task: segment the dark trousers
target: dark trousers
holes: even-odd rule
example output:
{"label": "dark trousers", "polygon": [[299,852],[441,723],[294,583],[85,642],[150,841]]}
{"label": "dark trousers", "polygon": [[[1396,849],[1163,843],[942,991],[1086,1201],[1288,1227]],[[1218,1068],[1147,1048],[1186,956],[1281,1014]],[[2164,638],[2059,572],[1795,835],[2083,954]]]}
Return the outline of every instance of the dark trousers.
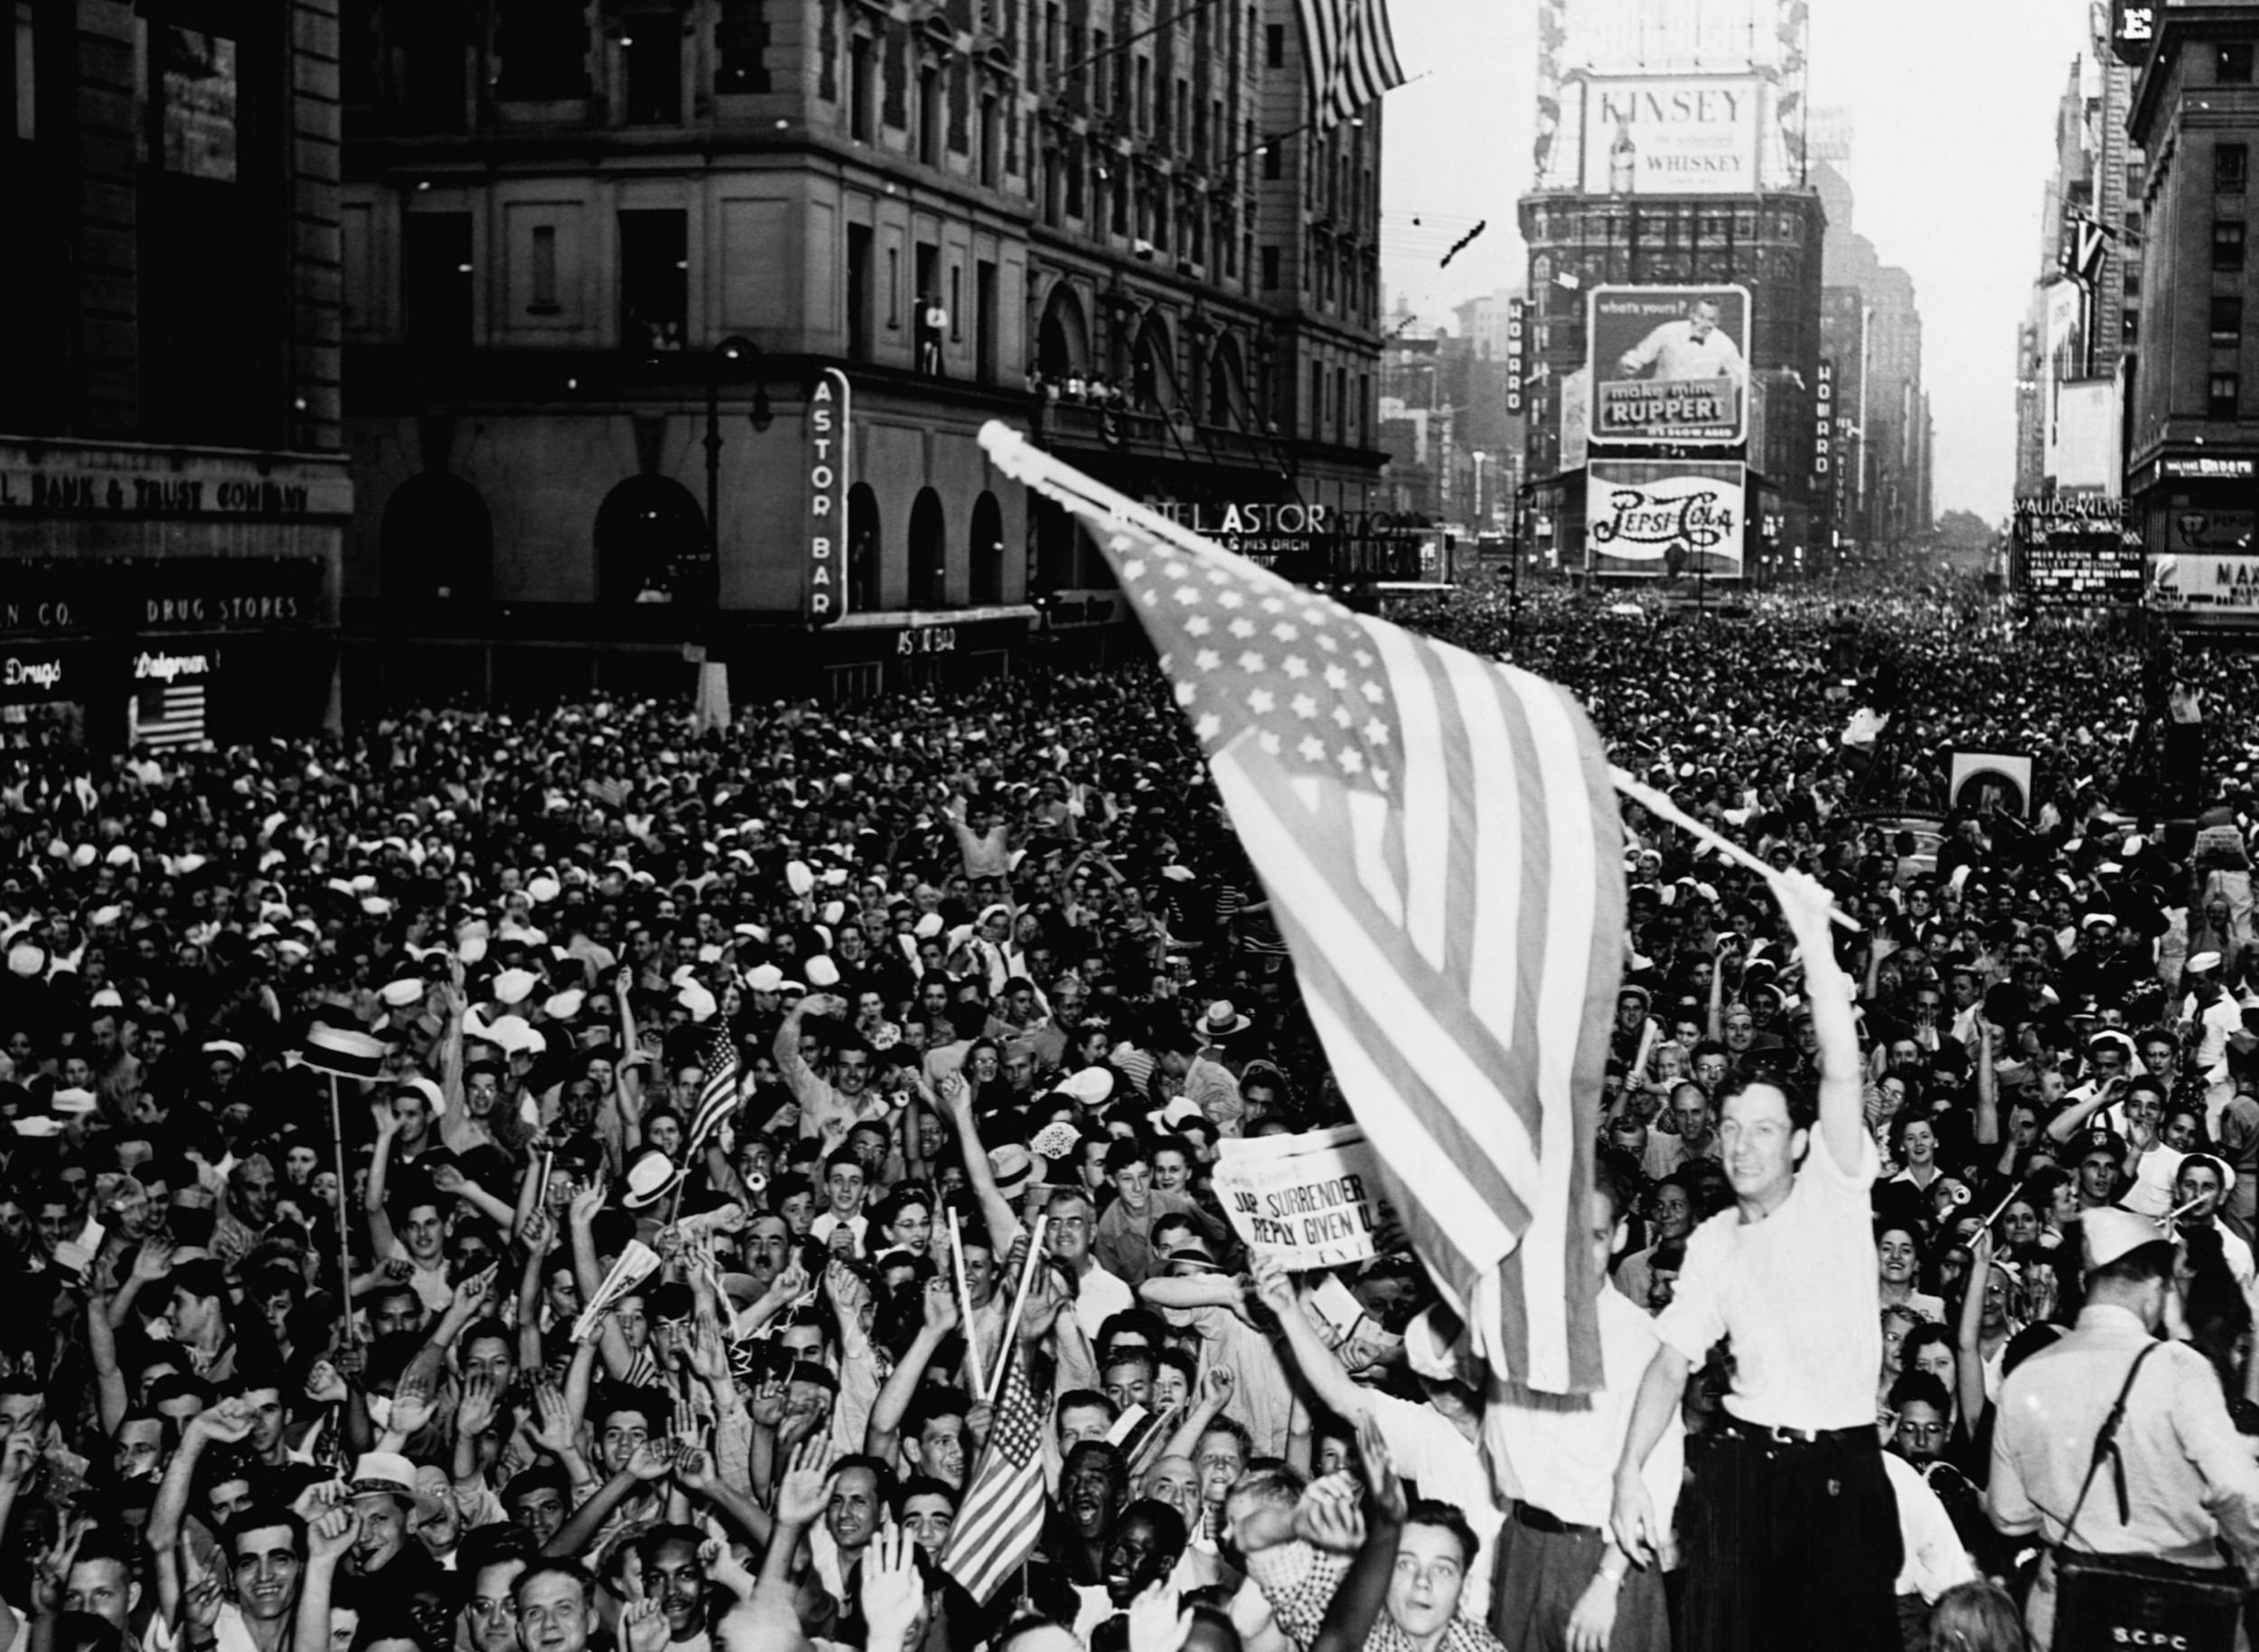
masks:
{"label": "dark trousers", "polygon": [[[1511,1516],[1500,1532],[1493,1574],[1494,1592],[1489,1628],[1512,1652],[1566,1652],[1569,1618],[1598,1569],[1603,1545],[1599,1530],[1589,1526],[1542,1531]],[[1671,1652],[1670,1623],[1662,1572],[1653,1566],[1628,1572],[1620,1586],[1608,1652]]]}
{"label": "dark trousers", "polygon": [[1805,1442],[1782,1441],[1726,1426],[1700,1446],[1680,1521],[1687,1580],[1683,1602],[1682,1652],[1804,1652],[1822,1635],[1831,1652],[1896,1652],[1900,1642],[1894,1589],[1903,1556],[1896,1506],[1872,1431],[1850,1431],[1850,1438]]}

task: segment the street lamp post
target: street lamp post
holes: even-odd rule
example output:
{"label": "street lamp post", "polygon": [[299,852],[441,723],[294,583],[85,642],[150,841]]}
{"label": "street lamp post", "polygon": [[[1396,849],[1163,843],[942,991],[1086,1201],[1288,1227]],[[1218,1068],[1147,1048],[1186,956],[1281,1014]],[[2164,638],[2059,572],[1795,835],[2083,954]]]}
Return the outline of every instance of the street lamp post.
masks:
{"label": "street lamp post", "polygon": [[[719,423],[721,385],[725,372],[742,362],[762,361],[764,352],[751,340],[731,334],[712,347],[708,362],[705,435],[706,538],[704,563],[692,605],[690,651],[698,666],[698,714],[701,726],[726,727],[729,719],[726,668],[710,657],[718,617],[720,574],[718,522],[720,456],[724,444]],[[756,432],[767,430],[773,418],[765,383],[755,382],[749,421]]]}

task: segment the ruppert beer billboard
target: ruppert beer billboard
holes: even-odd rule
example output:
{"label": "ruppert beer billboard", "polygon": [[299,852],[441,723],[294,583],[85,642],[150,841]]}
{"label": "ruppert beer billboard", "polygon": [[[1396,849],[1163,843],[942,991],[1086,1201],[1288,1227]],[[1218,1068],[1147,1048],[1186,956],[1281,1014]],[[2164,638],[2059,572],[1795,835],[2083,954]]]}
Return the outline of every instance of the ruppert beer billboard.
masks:
{"label": "ruppert beer billboard", "polygon": [[1751,297],[1744,286],[1598,286],[1590,295],[1589,355],[1593,388],[1589,441],[1598,446],[1667,445],[1733,447],[1748,440]]}

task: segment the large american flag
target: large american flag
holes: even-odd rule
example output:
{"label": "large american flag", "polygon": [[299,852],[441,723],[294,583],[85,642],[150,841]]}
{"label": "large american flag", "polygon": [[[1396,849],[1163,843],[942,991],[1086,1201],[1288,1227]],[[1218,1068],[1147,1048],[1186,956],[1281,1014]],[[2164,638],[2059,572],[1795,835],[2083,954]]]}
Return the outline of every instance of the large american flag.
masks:
{"label": "large american flag", "polygon": [[1391,89],[1406,81],[1396,56],[1384,0],[1297,0],[1304,52],[1305,75],[1309,96],[1311,121],[1321,129],[1354,117]]}
{"label": "large american flag", "polygon": [[1534,1389],[1588,1392],[1601,1381],[1587,1206],[1595,1131],[1623,945],[1622,839],[1608,763],[1582,709],[1558,686],[1361,615],[1171,527],[992,426],[982,436],[995,460],[1087,517],[1154,643],[1290,946],[1304,999],[1344,1094],[1382,1158],[1401,1216],[1424,1260],[1464,1310],[1478,1351]]}
{"label": "large american flag", "polygon": [[737,1102],[739,1066],[734,1045],[726,1033],[716,1036],[709,1047],[699,1099],[687,1134],[683,1160],[686,1165],[692,1164],[708,1141],[734,1111]]}
{"label": "large american flag", "polygon": [[975,1600],[985,1605],[1030,1553],[1042,1529],[1045,1503],[1040,1450],[1041,1411],[1026,1377],[1024,1357],[1007,1350],[1008,1369],[987,1445],[938,1562]]}

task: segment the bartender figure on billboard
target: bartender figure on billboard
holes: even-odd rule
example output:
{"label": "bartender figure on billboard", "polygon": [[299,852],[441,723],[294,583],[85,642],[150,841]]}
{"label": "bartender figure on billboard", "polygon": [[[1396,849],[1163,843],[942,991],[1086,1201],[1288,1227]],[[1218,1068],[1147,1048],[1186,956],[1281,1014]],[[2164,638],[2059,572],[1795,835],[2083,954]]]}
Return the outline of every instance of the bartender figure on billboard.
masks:
{"label": "bartender figure on billboard", "polygon": [[1729,379],[1738,390],[1747,391],[1748,368],[1736,342],[1719,327],[1720,306],[1714,299],[1698,298],[1690,301],[1683,317],[1657,325],[1639,343],[1622,356],[1617,365],[1626,378],[1636,378],[1653,367],[1653,378],[1660,382]]}

